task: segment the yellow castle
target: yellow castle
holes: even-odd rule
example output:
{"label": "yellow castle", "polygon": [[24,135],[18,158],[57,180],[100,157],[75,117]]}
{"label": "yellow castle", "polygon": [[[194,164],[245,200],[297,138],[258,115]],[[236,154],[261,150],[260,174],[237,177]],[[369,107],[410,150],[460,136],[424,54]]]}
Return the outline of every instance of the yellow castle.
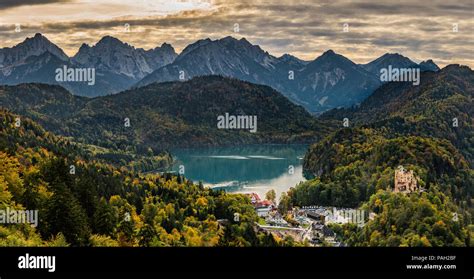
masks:
{"label": "yellow castle", "polygon": [[395,172],[395,179],[394,192],[397,193],[410,193],[418,190],[417,181],[415,176],[413,170],[407,171],[403,166],[399,166]]}

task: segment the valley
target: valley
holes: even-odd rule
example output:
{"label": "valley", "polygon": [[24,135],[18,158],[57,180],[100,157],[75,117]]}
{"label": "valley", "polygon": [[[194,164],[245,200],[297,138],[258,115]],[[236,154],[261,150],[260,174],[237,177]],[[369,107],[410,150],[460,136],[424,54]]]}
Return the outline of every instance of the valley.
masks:
{"label": "valley", "polygon": [[[474,190],[473,157],[473,94],[474,74],[468,66],[450,65],[440,69],[430,60],[418,63],[398,54],[387,54],[365,65],[359,65],[329,49],[313,61],[302,61],[288,54],[277,59],[245,39],[200,40],[176,54],[170,45],[147,51],[135,48],[112,37],[105,37],[93,47],[84,45],[73,59],[68,58],[41,34],[24,42],[40,48],[16,62],[5,49],[1,61],[15,65],[9,73],[3,65],[0,92],[2,119],[1,147],[3,200],[5,204],[39,207],[45,213],[37,230],[27,230],[23,227],[8,229],[22,245],[125,246],[471,246]],[[81,65],[96,69],[96,83],[85,91],[68,83],[56,84],[47,73],[60,65],[65,69]],[[418,82],[382,81],[377,74],[390,67],[409,67],[421,74]],[[364,213],[362,225],[331,217],[330,207]],[[397,172],[405,170],[417,185],[404,193],[397,192]],[[24,76],[20,73],[31,61],[40,75]],[[74,225],[57,215],[59,209],[80,221]],[[294,79],[288,79],[291,70]]]}

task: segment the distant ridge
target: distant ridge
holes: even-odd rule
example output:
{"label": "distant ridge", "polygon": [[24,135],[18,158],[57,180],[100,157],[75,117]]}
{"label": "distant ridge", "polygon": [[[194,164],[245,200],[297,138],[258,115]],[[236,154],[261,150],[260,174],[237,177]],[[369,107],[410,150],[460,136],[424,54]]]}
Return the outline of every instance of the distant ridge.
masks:
{"label": "distant ridge", "polygon": [[[79,141],[115,149],[136,149],[144,154],[150,147],[156,151],[173,147],[218,146],[239,144],[273,143],[308,143],[318,139],[332,129],[312,116],[300,106],[295,105],[278,92],[269,87],[217,76],[197,77],[185,82],[170,82],[154,84],[117,94],[90,99],[72,95],[60,86],[40,84],[24,84],[16,86],[0,86],[0,106],[33,119],[49,130],[60,135],[73,137]],[[252,116],[257,118],[256,133],[251,132],[247,129],[218,129],[218,117],[226,114]],[[130,119],[130,128],[124,127],[124,118]]]}
{"label": "distant ridge", "polygon": [[[111,36],[105,36],[94,45],[83,44],[74,57],[68,58],[62,50],[39,33],[32,38],[28,38],[23,42],[11,48],[0,49],[0,84],[13,85],[23,83],[37,82],[60,85],[77,95],[92,97],[114,94],[133,87],[138,87],[157,82],[189,80],[194,77],[209,75],[219,75],[270,86],[283,94],[293,102],[303,106],[310,112],[316,114],[338,107],[349,107],[362,101],[380,86],[379,69],[390,64],[395,67],[418,67],[423,70],[435,71],[439,68],[431,59],[418,64],[399,54],[387,54],[365,65],[359,65],[330,49],[312,61],[304,61],[287,53],[278,58],[270,54],[257,45],[253,45],[246,38],[238,39],[229,36],[218,40],[203,39],[189,45],[178,55],[170,44],[164,43],[160,46],[149,50],[134,47]],[[96,83],[90,86],[80,82],[59,82],[55,80],[55,70],[65,65],[69,68],[95,69]]]}

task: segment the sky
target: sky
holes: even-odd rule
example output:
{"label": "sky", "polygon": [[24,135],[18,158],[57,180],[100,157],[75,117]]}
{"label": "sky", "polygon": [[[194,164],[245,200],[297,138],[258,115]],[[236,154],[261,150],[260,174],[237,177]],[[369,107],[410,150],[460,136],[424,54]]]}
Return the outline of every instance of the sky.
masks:
{"label": "sky", "polygon": [[[83,43],[93,45],[105,35],[113,36],[136,47],[148,49],[158,46],[165,42],[172,44],[178,52],[191,43],[204,38],[218,39],[226,36],[243,37],[275,56],[289,53],[305,60],[313,60],[329,48],[358,63],[366,63],[386,53],[400,53],[417,62],[431,58],[440,66],[454,63],[474,67],[474,0],[430,0],[416,1],[396,0],[392,1],[382,0],[375,1],[321,0],[300,1],[280,0],[240,0],[82,0],[0,0],[0,47],[10,47],[37,33],[41,33],[64,50],[70,56],[74,55]],[[15,28],[18,24],[21,30]]]}

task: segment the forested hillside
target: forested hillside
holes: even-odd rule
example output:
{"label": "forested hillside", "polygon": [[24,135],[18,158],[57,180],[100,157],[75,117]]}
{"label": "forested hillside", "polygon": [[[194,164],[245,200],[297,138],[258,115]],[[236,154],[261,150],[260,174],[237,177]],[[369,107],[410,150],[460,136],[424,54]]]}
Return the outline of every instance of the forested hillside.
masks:
{"label": "forested hillside", "polygon": [[344,240],[349,246],[374,247],[447,247],[474,246],[472,228],[472,223],[467,216],[456,207],[447,196],[433,188],[431,191],[420,194],[407,195],[399,194],[394,194],[389,191],[380,190],[374,195],[370,199],[362,208],[375,214],[374,220],[369,220],[363,228],[359,228],[353,224],[337,225],[331,226]]}
{"label": "forested hillside", "polygon": [[[21,125],[17,125],[18,116],[1,109],[0,117],[0,208],[39,210],[38,228],[23,224],[0,225],[0,246],[184,246],[265,246],[284,245],[286,241],[275,239],[270,235],[255,232],[252,225],[257,218],[249,199],[242,195],[229,195],[219,191],[215,192],[193,183],[180,176],[166,174],[160,175],[140,175],[135,172],[117,168],[94,160],[87,159],[88,152],[70,140],[53,135],[31,120],[21,117]],[[239,218],[235,219],[235,213],[239,213]]]}
{"label": "forested hillside", "polygon": [[433,185],[439,185],[444,192],[458,200],[472,202],[467,197],[474,196],[474,173],[466,160],[448,140],[410,136],[391,138],[387,138],[379,131],[367,128],[342,129],[310,148],[305,158],[304,168],[308,176],[317,176],[316,180],[305,183],[309,189],[302,186],[298,187],[295,193],[297,200],[308,205],[312,203],[339,206],[356,206],[370,198],[377,190],[390,188],[393,183],[394,171],[400,165],[413,169],[419,178],[421,186],[427,189]]}
{"label": "forested hillside", "polygon": [[[152,153],[157,155],[164,150],[173,147],[185,147],[264,143],[308,143],[319,139],[329,131],[328,125],[314,118],[301,107],[293,104],[285,97],[269,87],[217,76],[195,78],[186,82],[171,82],[151,85],[114,95],[89,99],[73,96],[65,90],[56,86],[33,84],[20,85],[15,87],[0,87],[0,106],[29,117],[41,124],[48,130],[63,136],[73,137],[77,141],[117,150],[128,150],[135,153],[143,154]],[[257,116],[257,132],[252,133],[247,129],[217,129],[217,116],[230,115]]]}
{"label": "forested hillside", "polygon": [[[362,208],[377,215],[362,229],[352,226],[337,228],[347,244],[357,246],[453,246],[470,245],[472,230],[468,232],[467,227],[472,225],[474,213],[474,172],[473,168],[474,132],[473,104],[474,88],[474,72],[466,66],[451,65],[436,73],[423,72],[420,87],[402,83],[388,83],[380,88],[357,108],[334,110],[324,114],[321,118],[337,120],[342,124],[345,117],[350,122],[349,127],[344,127],[311,146],[304,159],[304,172],[310,179],[289,191],[292,204],[300,206],[317,204],[330,206]],[[393,193],[395,171],[399,165],[413,171],[419,190],[408,194]]]}
{"label": "forested hillside", "polygon": [[474,163],[474,73],[468,66],[450,65],[437,72],[422,72],[421,77],[421,82],[419,86],[413,86],[409,83],[394,82],[383,85],[377,90],[359,106],[351,109],[338,109],[330,111],[323,115],[322,119],[332,119],[341,121],[346,117],[354,125],[366,125],[385,132],[386,137],[394,137],[405,134],[440,138],[448,140],[460,150],[473,167]]}

